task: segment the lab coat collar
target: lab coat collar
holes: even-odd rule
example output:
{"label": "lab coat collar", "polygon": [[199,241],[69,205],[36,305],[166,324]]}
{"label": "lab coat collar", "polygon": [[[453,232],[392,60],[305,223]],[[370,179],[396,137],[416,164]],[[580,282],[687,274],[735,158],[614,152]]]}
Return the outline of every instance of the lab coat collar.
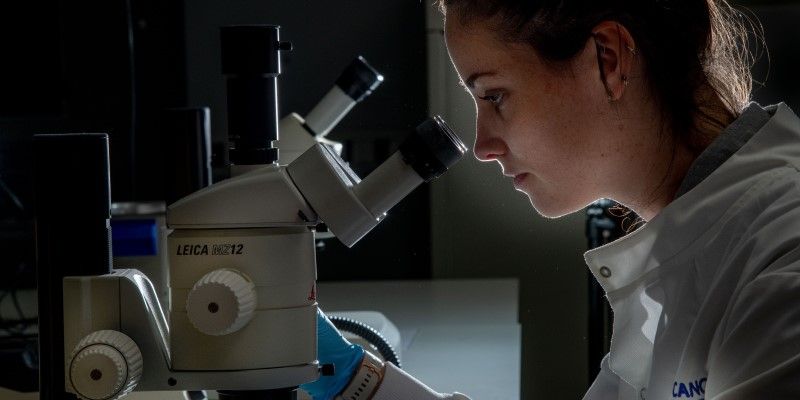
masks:
{"label": "lab coat collar", "polygon": [[[698,185],[668,205],[654,218],[636,231],[616,241],[585,253],[587,265],[608,294],[615,312],[613,337],[608,367],[619,377],[637,390],[645,388],[649,380],[656,329],[663,307],[663,286],[657,284],[660,272],[659,267],[668,262],[695,243],[729,213],[735,213],[751,188],[769,181],[764,176],[777,168],[788,166],[800,169],[800,146],[795,145],[800,139],[800,121],[785,104],[780,104],[772,117],[750,140]],[[724,204],[728,207],[713,207],[708,204]]]}

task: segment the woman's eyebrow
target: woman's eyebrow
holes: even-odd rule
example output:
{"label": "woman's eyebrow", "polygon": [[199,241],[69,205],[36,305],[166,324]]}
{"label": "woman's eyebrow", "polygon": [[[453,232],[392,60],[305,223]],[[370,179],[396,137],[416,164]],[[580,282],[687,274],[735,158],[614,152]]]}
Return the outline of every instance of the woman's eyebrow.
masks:
{"label": "woman's eyebrow", "polygon": [[496,75],[496,72],[492,71],[482,71],[471,74],[466,80],[463,81],[463,85],[470,89],[474,89],[475,83],[476,80],[482,77],[487,76],[491,76]]}

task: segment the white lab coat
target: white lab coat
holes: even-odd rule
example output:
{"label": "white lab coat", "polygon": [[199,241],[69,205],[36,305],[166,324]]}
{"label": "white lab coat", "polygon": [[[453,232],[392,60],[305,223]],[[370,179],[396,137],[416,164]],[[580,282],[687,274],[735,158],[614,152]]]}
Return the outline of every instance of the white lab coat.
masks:
{"label": "white lab coat", "polygon": [[[767,123],[749,141],[694,188],[672,202],[639,230],[606,246],[585,253],[587,264],[607,293],[614,312],[614,330],[610,354],[603,360],[601,372],[585,396],[585,400],[738,399],[800,399],[800,121],[786,105],[779,105]],[[429,400],[453,398],[433,391],[391,365],[373,400]]]}
{"label": "white lab coat", "polygon": [[671,203],[658,215],[631,235],[585,254],[587,264],[605,290],[614,311],[614,330],[610,354],[603,360],[601,373],[584,398],[591,400],[624,399],[800,399],[800,172],[800,120],[782,103],[762,128],[742,147],[694,188]]}

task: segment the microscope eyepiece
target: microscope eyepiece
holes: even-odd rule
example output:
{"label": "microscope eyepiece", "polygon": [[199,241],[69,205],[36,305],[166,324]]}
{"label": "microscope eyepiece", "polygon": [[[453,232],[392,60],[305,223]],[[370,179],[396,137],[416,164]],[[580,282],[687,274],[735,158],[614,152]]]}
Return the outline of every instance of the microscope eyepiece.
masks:
{"label": "microscope eyepiece", "polygon": [[384,77],[365,60],[362,56],[359,56],[351,62],[336,81],[336,85],[351,98],[358,103],[373,92],[383,81]]}
{"label": "microscope eyepiece", "polygon": [[427,183],[441,175],[465,155],[467,149],[465,145],[440,116],[436,116],[426,120],[417,127],[415,133],[408,137],[399,149],[405,162],[411,166]]}
{"label": "microscope eyepiece", "polygon": [[304,128],[316,138],[324,138],[330,131],[350,110],[353,106],[367,97],[383,82],[383,76],[371,66],[367,62],[363,57],[359,56],[344,69],[334,86],[312,110],[306,115]]}

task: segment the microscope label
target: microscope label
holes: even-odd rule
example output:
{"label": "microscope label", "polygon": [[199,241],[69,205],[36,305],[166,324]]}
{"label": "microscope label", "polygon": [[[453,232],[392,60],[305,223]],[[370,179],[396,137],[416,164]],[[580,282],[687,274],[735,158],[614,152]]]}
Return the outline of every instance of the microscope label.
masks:
{"label": "microscope label", "polygon": [[207,245],[200,245],[198,244],[194,245],[189,244],[185,245],[179,245],[177,251],[177,255],[208,255],[209,253]]}
{"label": "microscope label", "polygon": [[[192,255],[243,255],[244,244],[215,244],[211,245],[203,244],[187,244],[177,246],[177,256]],[[209,247],[211,248],[209,252]]]}
{"label": "microscope label", "polygon": [[243,254],[243,244],[223,244],[221,245],[213,245],[212,250],[212,255],[239,255]]}

